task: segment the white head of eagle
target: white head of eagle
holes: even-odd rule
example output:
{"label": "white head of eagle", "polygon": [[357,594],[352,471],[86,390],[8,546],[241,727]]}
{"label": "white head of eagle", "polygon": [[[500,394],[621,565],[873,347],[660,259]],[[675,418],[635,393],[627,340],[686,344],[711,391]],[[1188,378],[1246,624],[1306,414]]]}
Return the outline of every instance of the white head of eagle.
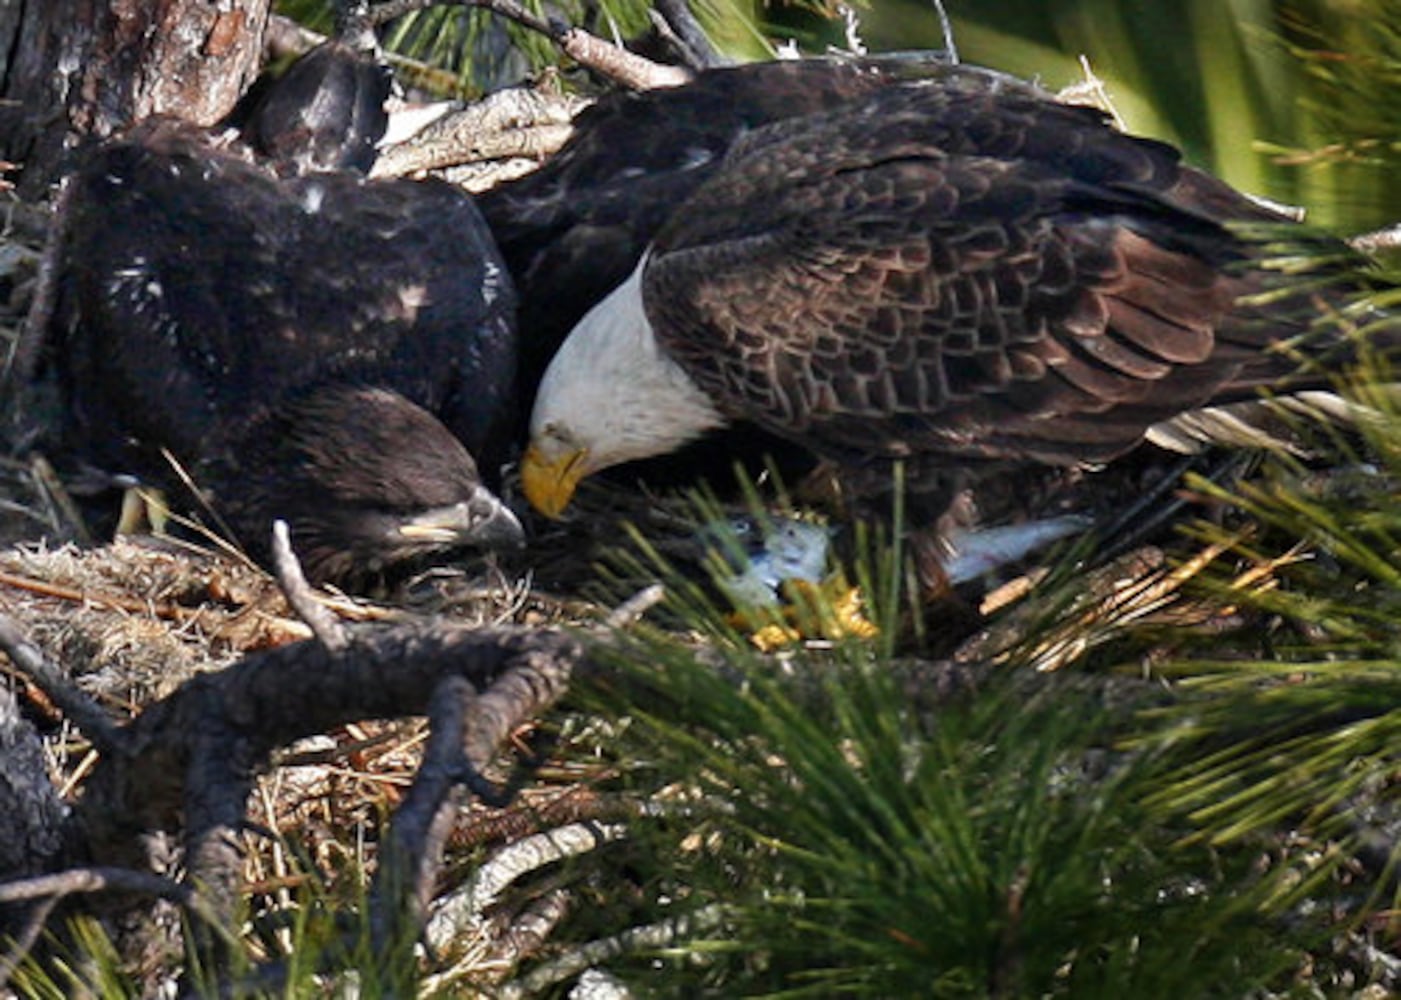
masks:
{"label": "white head of eagle", "polygon": [[581,478],[615,465],[670,452],[728,421],[711,400],[659,346],[643,306],[642,279],[649,257],[645,253],[631,275],[583,318],[566,339],[542,379],[530,421],[531,442],[522,462],[523,489],[530,502],[545,515],[557,518],[569,502]]}

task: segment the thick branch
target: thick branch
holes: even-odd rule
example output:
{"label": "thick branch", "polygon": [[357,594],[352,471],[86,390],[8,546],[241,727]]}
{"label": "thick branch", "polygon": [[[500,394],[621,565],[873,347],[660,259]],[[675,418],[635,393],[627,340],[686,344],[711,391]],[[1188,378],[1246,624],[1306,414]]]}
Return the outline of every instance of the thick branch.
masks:
{"label": "thick branch", "polygon": [[[66,807],[60,799],[47,770],[44,750],[37,732],[21,714],[17,700],[8,688],[0,685],[0,877],[8,878],[43,871],[62,846]],[[10,955],[0,960],[0,986],[35,939],[52,906],[46,904],[35,907],[0,907],[0,938],[14,942]],[[0,903],[8,902],[4,894],[5,886],[0,886]]]}
{"label": "thick branch", "polygon": [[438,119],[408,140],[382,151],[372,170],[372,176],[400,176],[414,172],[513,157],[543,159],[560,148],[572,132],[572,117],[588,103],[575,96],[549,94],[536,89],[523,87],[503,90]]}
{"label": "thick branch", "polygon": [[[435,623],[349,626],[349,644],[337,653],[318,642],[304,642],[250,655],[224,672],[199,676],[168,698],[151,706],[125,730],[128,756],[103,759],[90,777],[77,808],[69,843],[84,845],[98,862],[140,864],[143,831],[176,828],[183,810],[189,879],[223,925],[230,924],[237,909],[243,856],[239,840],[253,775],[265,765],[272,750],[357,720],[422,715],[434,691],[448,678],[460,678],[468,689],[490,688],[501,677],[508,680],[487,702],[480,724],[474,710],[470,728],[484,735],[465,741],[476,747],[561,694],[581,650],[574,641],[558,633],[536,630],[472,630]],[[221,939],[205,936],[201,943],[206,959],[220,963]]]}
{"label": "thick branch", "polygon": [[409,940],[406,928],[421,928],[447,839],[466,793],[461,784],[466,768],[463,748],[468,719],[477,697],[474,688],[463,677],[445,677],[434,694],[429,716],[430,736],[413,783],[395,817],[381,853],[371,896],[371,933],[374,953],[383,954],[397,940]]}

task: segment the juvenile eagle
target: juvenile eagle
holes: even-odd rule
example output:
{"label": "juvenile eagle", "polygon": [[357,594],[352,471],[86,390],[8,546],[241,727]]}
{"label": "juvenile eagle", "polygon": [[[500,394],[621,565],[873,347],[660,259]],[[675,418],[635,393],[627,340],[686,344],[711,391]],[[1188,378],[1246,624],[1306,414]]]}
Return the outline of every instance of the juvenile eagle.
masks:
{"label": "juvenile eagle", "polygon": [[745,420],[840,465],[851,483],[888,483],[892,462],[905,461],[912,486],[933,507],[981,472],[1030,463],[1069,465],[1104,462],[1134,448],[1155,424],[1206,404],[1244,398],[1293,376],[1297,364],[1273,346],[1306,330],[1311,313],[1299,295],[1271,306],[1247,307],[1238,300],[1266,283],[1256,249],[1227,225],[1237,221],[1286,223],[1223,183],[1181,164],[1174,148],[1115,131],[1098,111],[1060,104],[1035,87],[975,69],[946,67],[819,111],[746,132],[687,199],[673,207],[631,275],[570,332],[539,385],[522,472],[526,495],[543,514],[559,516],[582,478],[613,465],[674,450],[712,429]]}
{"label": "juvenile eagle", "polygon": [[246,144],[280,174],[290,175],[322,170],[354,170],[367,174],[377,157],[377,145],[384,136],[389,122],[386,104],[392,92],[392,73],[372,54],[339,39],[329,39],[305,53],[276,78],[260,78],[241,100],[226,124],[239,129]]}
{"label": "juvenile eagle", "polygon": [[350,580],[426,551],[461,545],[490,546],[520,542],[517,520],[488,490],[512,444],[515,368],[514,291],[489,234],[469,196],[444,182],[369,181],[344,171],[283,178],[237,152],[214,149],[204,133],[177,122],[155,121],[94,152],[68,184],[53,253],[58,293],[46,345],[65,400],[66,438],[91,465],[179,490],[171,456],[250,553],[266,560],[273,518],[285,518],[311,578]]}

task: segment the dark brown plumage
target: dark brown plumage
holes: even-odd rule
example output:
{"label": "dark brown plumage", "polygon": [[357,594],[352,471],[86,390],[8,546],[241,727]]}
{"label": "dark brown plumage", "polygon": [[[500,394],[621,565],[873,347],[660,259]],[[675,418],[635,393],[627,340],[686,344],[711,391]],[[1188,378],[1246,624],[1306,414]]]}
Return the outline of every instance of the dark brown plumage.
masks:
{"label": "dark brown plumage", "polygon": [[[519,528],[503,509],[494,520],[479,509],[511,446],[515,349],[513,288],[470,197],[440,182],[372,181],[341,172],[282,179],[236,152],[214,150],[202,133],[175,122],[153,122],[95,152],[69,183],[54,253],[59,293],[46,345],[66,400],[66,441],[92,466],[176,488],[165,451],[177,459],[250,551],[263,557],[273,517],[290,519],[293,543],[320,579],[343,579],[428,549],[519,540]],[[437,516],[436,526],[390,532],[386,526]]]}
{"label": "dark brown plumage", "polygon": [[662,347],[727,411],[841,458],[944,456],[1031,459],[1052,464],[1107,460],[1135,445],[1151,424],[1216,399],[1238,398],[1295,370],[1295,362],[1266,352],[1273,341],[1302,331],[1305,319],[1282,308],[1259,318],[1235,307],[1240,295],[1260,289],[1263,276],[1243,267],[1255,252],[1222,225],[1231,221],[1285,221],[1212,179],[1182,166],[1170,146],[1114,132],[1094,110],[1063,105],[999,78],[960,70],[934,82],[890,88],[852,106],[775,125],[739,140],[718,176],[698,190],[658,234],[645,275],[644,302]]}
{"label": "dark brown plumage", "polygon": [[310,579],[359,582],[438,551],[465,546],[481,549],[510,549],[520,546],[524,537],[515,516],[483,485],[474,459],[432,414],[390,390],[334,381],[296,393],[261,419],[239,430],[233,449],[203,457],[199,478],[217,489],[218,509],[259,561],[269,562],[271,554],[267,528],[273,515],[289,521],[292,540]]}
{"label": "dark brown plumage", "polygon": [[388,69],[370,52],[362,51],[344,41],[331,38],[302,55],[275,79],[256,83],[235,110],[231,124],[239,127],[249,147],[284,176],[316,171],[349,169],[367,173],[376,159],[376,146],[387,130],[388,116],[385,104],[391,93],[392,78]]}

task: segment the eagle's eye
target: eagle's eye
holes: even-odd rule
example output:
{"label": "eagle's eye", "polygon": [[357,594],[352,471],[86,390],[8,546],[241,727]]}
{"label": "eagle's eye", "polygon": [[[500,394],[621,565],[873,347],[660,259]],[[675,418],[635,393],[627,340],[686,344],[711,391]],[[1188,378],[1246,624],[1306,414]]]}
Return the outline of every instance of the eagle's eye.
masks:
{"label": "eagle's eye", "polygon": [[553,421],[549,421],[544,426],[542,432],[543,436],[560,443],[568,444],[571,439],[571,434],[557,422]]}

